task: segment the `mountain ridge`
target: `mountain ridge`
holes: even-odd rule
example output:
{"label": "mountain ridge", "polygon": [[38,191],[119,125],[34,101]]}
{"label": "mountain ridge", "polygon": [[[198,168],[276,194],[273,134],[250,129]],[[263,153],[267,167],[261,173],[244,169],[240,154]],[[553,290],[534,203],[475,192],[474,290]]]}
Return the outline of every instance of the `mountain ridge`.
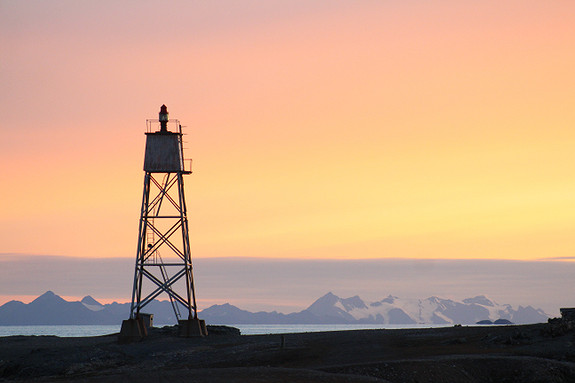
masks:
{"label": "mountain ridge", "polygon": [[[517,310],[508,304],[499,304],[482,295],[458,301],[433,296],[425,299],[405,299],[390,295],[383,299],[373,302],[366,302],[356,295],[348,298],[341,298],[330,292],[316,300],[304,310],[287,314],[263,311],[251,312],[227,303],[220,305],[213,305],[199,312],[199,316],[210,324],[389,324],[393,325],[424,324],[474,324],[480,321],[491,321],[504,320],[519,324],[546,322],[549,316],[544,312],[531,306],[518,306]],[[0,325],[95,325],[118,324],[129,316],[130,303],[115,303],[102,304],[90,296],[84,297],[81,301],[71,302],[65,300],[50,290],[27,304],[17,301],[10,301],[0,307]],[[159,324],[176,324],[176,318],[170,302],[154,300],[146,308],[146,312],[154,313],[154,323]],[[185,312],[182,306],[180,312]]]}

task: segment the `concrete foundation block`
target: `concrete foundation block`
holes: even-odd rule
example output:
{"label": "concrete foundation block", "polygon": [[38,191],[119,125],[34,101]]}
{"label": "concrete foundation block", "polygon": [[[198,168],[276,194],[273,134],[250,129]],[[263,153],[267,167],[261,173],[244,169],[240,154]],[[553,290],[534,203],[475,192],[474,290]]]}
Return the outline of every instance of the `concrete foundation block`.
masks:
{"label": "concrete foundation block", "polygon": [[127,342],[141,339],[147,335],[147,329],[142,318],[135,318],[133,319],[123,320],[121,330],[119,336],[119,340],[122,342]]}
{"label": "concrete foundation block", "polygon": [[184,337],[202,337],[208,335],[206,326],[204,320],[196,319],[189,319],[187,320],[179,320],[178,322],[179,332],[179,336]]}

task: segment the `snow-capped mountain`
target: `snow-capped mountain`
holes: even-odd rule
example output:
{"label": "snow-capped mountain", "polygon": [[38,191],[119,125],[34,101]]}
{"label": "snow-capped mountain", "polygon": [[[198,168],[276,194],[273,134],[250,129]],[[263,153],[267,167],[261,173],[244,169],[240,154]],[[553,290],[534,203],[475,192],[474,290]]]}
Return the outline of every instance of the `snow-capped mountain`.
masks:
{"label": "snow-capped mountain", "polygon": [[[460,301],[431,297],[424,299],[406,299],[390,296],[375,302],[365,302],[359,297],[341,298],[329,292],[317,300],[305,310],[288,314],[273,312],[259,312],[253,313],[228,304],[211,306],[199,312],[199,316],[209,324],[377,324],[474,324],[480,321],[494,321],[502,319],[518,324],[546,322],[549,316],[539,309],[530,306],[514,308],[509,304],[501,305],[496,303],[484,296],[478,296]],[[115,303],[103,305],[88,295],[79,302],[69,302],[49,291],[28,304],[16,301],[12,301],[0,306],[0,325],[56,325],[79,324],[117,324],[129,316],[130,303]],[[170,301],[158,301],[154,300],[146,308],[146,312],[154,313],[154,322],[158,324],[170,324],[177,323]]]}
{"label": "snow-capped mountain", "polygon": [[106,308],[105,307],[105,306],[100,303],[90,296],[85,296],[80,302],[87,308],[92,311],[100,311]]}
{"label": "snow-capped mountain", "polygon": [[424,299],[403,299],[391,295],[381,300],[374,302],[365,302],[358,296],[347,298],[340,298],[332,293],[328,293],[317,300],[305,310],[289,314],[283,314],[275,312],[264,312],[252,313],[238,308],[229,304],[211,306],[200,313],[201,317],[211,324],[395,324],[475,324],[480,321],[493,321],[505,319],[517,324],[537,323],[546,322],[549,316],[539,309],[535,309],[530,306],[515,309],[510,305],[500,305],[484,296],[479,296],[461,301],[431,297]]}
{"label": "snow-capped mountain", "polygon": [[529,306],[516,309],[507,304],[501,305],[482,295],[466,299],[461,302],[437,297],[431,297],[424,299],[403,299],[391,295],[379,301],[367,303],[357,296],[343,299],[329,292],[312,304],[309,308],[305,310],[319,317],[339,318],[349,322],[395,324],[474,324],[481,320],[491,320],[506,319],[516,324],[546,322],[549,316],[542,311]]}

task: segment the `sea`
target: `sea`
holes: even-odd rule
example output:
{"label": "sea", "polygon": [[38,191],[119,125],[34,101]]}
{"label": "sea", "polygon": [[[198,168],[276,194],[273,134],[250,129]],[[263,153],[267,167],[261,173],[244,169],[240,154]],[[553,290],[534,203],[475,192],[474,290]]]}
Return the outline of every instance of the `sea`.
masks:
{"label": "sea", "polygon": [[[242,335],[253,335],[295,333],[335,331],[355,330],[364,329],[405,329],[443,327],[450,327],[451,325],[416,324],[412,325],[369,325],[361,324],[317,325],[260,325],[238,324],[229,326],[239,328]],[[34,325],[22,326],[0,326],[0,337],[25,335],[30,336],[86,337],[101,336],[119,333],[121,324],[116,325],[48,325],[38,326]],[[155,324],[155,327],[163,327],[164,325]]]}

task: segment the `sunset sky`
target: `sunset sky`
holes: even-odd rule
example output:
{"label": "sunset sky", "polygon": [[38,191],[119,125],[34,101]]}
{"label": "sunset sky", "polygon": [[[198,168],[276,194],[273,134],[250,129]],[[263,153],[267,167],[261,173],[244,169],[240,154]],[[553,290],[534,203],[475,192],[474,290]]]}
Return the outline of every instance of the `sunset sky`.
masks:
{"label": "sunset sky", "polygon": [[[179,119],[187,132],[185,154],[193,160],[193,174],[185,179],[194,258],[243,257],[340,260],[369,259],[437,259],[538,261],[575,258],[575,2],[568,0],[545,1],[287,0],[141,1],[3,0],[0,4],[0,166],[1,182],[0,251],[4,257],[22,255],[135,259],[142,186],[145,119],[156,118],[160,105],[167,104],[171,118]],[[0,291],[2,297],[29,294],[22,291]]]}

